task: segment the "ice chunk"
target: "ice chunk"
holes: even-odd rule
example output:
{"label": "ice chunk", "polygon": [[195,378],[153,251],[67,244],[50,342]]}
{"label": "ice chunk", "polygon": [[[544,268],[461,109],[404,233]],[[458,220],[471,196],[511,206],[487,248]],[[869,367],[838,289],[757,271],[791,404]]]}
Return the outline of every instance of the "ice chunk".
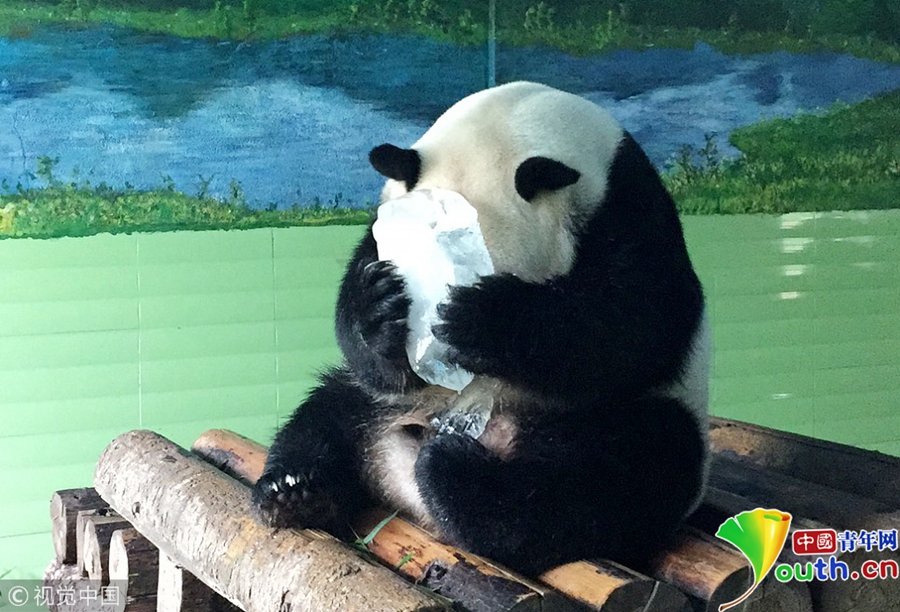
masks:
{"label": "ice chunk", "polygon": [[478,224],[477,212],[461,194],[452,191],[439,189],[424,189],[413,191],[379,206],[373,230],[380,259],[392,261],[404,279],[412,302],[409,317],[409,336],[407,342],[407,352],[412,369],[427,382],[458,391],[462,390],[474,377],[471,373],[446,361],[447,345],[433,337],[432,326],[439,322],[436,307],[446,299],[451,285],[473,285],[479,277],[493,273],[493,265]]}
{"label": "ice chunk", "polygon": [[484,432],[492,416],[492,406],[488,404],[472,406],[466,405],[452,408],[435,416],[430,423],[437,434],[450,434],[467,435],[475,439],[479,438]]}

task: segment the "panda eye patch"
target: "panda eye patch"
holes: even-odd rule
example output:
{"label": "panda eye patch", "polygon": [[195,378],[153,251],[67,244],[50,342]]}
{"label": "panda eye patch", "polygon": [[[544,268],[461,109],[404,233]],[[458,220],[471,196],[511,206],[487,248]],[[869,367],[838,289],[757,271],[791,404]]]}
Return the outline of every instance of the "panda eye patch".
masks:
{"label": "panda eye patch", "polygon": [[369,160],[374,169],[387,178],[405,182],[407,190],[411,190],[418,181],[421,169],[421,159],[418,152],[413,149],[403,149],[390,144],[382,144],[371,150],[369,154]]}
{"label": "panda eye patch", "polygon": [[531,157],[522,162],[516,170],[515,179],[516,190],[523,199],[530,201],[541,191],[553,191],[574,184],[580,177],[580,172],[558,161],[543,157]]}

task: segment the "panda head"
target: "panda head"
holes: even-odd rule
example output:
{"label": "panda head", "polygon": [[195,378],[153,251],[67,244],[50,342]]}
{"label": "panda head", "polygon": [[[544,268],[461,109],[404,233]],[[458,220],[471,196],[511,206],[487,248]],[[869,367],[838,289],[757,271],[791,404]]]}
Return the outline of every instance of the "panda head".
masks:
{"label": "panda head", "polygon": [[568,273],[574,263],[579,233],[607,193],[607,175],[625,132],[605,110],[580,97],[534,83],[517,82],[479,92],[459,101],[438,118],[431,128],[407,150],[386,143],[372,150],[369,157],[374,168],[389,179],[382,192],[382,202],[416,189],[440,188],[458,192],[478,211],[479,223],[497,272],[513,274],[527,281],[539,282]]}

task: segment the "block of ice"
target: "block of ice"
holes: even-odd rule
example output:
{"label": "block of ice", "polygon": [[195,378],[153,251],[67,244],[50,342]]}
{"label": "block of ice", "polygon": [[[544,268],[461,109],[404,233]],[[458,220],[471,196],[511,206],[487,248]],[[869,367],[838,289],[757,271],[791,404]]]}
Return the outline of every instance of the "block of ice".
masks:
{"label": "block of ice", "polygon": [[481,276],[493,273],[493,265],[478,224],[477,212],[460,193],[438,189],[424,189],[413,191],[379,206],[373,230],[380,259],[393,261],[405,281],[412,303],[409,316],[409,336],[407,342],[407,352],[412,369],[427,382],[458,391],[462,390],[474,377],[471,373],[446,361],[447,346],[432,335],[432,326],[439,322],[436,307],[447,298],[449,287],[455,285],[472,285]]}
{"label": "block of ice", "polygon": [[479,438],[484,432],[492,416],[492,406],[488,404],[471,406],[466,405],[452,408],[435,416],[430,423],[437,434],[450,434],[467,435],[475,439]]}

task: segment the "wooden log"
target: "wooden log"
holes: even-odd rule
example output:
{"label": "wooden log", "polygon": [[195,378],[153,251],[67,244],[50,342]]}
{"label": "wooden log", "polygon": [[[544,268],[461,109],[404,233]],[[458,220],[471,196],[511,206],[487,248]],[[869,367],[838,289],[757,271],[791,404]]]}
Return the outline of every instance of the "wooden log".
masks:
{"label": "wooden log", "polygon": [[900,528],[900,512],[890,504],[768,470],[765,470],[718,455],[713,457],[709,480],[710,486],[754,501],[759,506],[779,509],[843,529],[891,529]]}
{"label": "wooden log", "polygon": [[267,447],[255,441],[229,430],[219,429],[213,429],[205,432],[198,437],[192,445],[191,450],[206,461],[214,465],[227,474],[249,485],[253,484],[262,476],[268,452]]}
{"label": "wooden log", "polygon": [[703,604],[699,608],[705,610],[718,610],[718,605],[734,600],[746,591],[752,579],[752,570],[741,556],[709,539],[690,532],[681,532],[672,545],[654,559],[652,576],[674,585]]}
{"label": "wooden log", "polygon": [[156,599],[158,580],[159,550],[133,527],[115,531],[111,537],[108,562],[110,583],[118,585],[126,601],[126,609],[130,611],[137,608],[156,609]]}
{"label": "wooden log", "polygon": [[366,549],[389,567],[394,568],[404,576],[457,602],[465,609],[472,612],[505,612],[576,611],[587,609],[575,601],[562,596],[553,589],[515,574],[483,558],[440,542],[421,528],[382,509],[374,509],[364,513],[354,521],[354,527],[360,534],[369,534]]}
{"label": "wooden log", "polygon": [[620,611],[663,612],[689,610],[690,606],[685,595],[670,585],[653,579],[614,562],[599,560],[589,561],[585,560],[562,565],[545,572],[540,579],[588,606],[589,609],[606,612]]}
{"label": "wooden log", "polygon": [[[484,560],[438,542],[424,531],[402,519],[395,517],[381,527],[366,548],[385,565],[397,569],[411,580],[458,602],[467,610],[474,612],[521,612],[540,611],[544,605],[547,610],[577,609],[578,605],[561,597],[550,589],[512,574]],[[203,434],[192,446],[193,452],[206,459],[227,473],[251,485],[259,478],[264,468],[267,451],[265,447],[247,438],[226,430],[212,430]],[[361,534],[370,533],[378,525],[390,517],[387,511],[373,510],[364,514],[354,524],[354,529]]]}
{"label": "wooden log", "polygon": [[[90,580],[83,576],[75,564],[65,564],[55,558],[44,572],[42,587],[48,591],[41,594],[47,609],[51,612],[124,612],[121,606],[104,606],[99,597],[88,597],[88,593],[98,594],[101,587],[98,582]],[[28,610],[42,608],[32,597],[23,609]]]}
{"label": "wooden log", "polygon": [[[540,609],[546,612],[576,608],[613,612],[632,609],[627,606],[645,593],[648,597],[640,606],[648,612],[678,612],[687,606],[687,599],[674,587],[634,572],[623,573],[613,564],[585,562],[563,566],[540,578],[559,592],[515,574],[489,561],[438,541],[424,530],[399,517],[394,517],[380,527],[366,548],[384,563],[414,581],[456,600],[468,610],[518,610]],[[210,430],[199,437],[192,446],[193,452],[211,461],[233,477],[252,485],[262,474],[267,453],[263,445],[227,430]],[[369,534],[390,515],[384,509],[373,509],[357,518],[353,528],[360,534]]]}
{"label": "wooden log", "polygon": [[54,548],[55,558],[60,564],[76,564],[77,560],[76,520],[79,511],[100,509],[109,505],[99,497],[94,488],[81,488],[57,491],[51,496],[50,510],[52,530],[52,539]]}
{"label": "wooden log", "polygon": [[[141,598],[130,598],[125,600],[124,608],[123,608],[114,612],[157,612],[157,602],[156,595],[154,595]],[[108,612],[103,610],[102,610],[98,612]]]}
{"label": "wooden log", "polygon": [[755,466],[885,503],[896,508],[900,507],[900,458],[854,447],[722,418],[710,418],[710,449],[715,453],[735,458]]}
{"label": "wooden log", "polygon": [[163,437],[148,431],[133,431],[118,436],[101,455],[95,471],[95,489],[160,550],[246,612],[386,612],[441,611],[450,609],[450,602],[412,586],[384,568],[366,560],[334,538],[312,530],[276,530],[262,526],[250,516],[250,491],[244,486]]}
{"label": "wooden log", "polygon": [[165,553],[159,553],[158,565],[159,585],[157,596],[157,612],[240,612],[240,609],[221,596],[179,565]]}
{"label": "wooden log", "polygon": [[83,541],[82,562],[85,573],[90,580],[98,581],[103,585],[109,584],[109,564],[110,544],[113,532],[130,526],[126,520],[115,514],[104,516],[95,515],[85,516]]}
{"label": "wooden log", "polygon": [[98,520],[110,518],[115,521],[122,519],[119,515],[109,507],[108,503],[103,507],[95,509],[77,511],[76,520],[76,565],[79,571],[86,576],[85,557],[84,547],[85,543],[84,537],[87,523],[92,520]]}
{"label": "wooden log", "polygon": [[[652,576],[670,583],[693,598],[694,608],[706,612],[718,612],[720,605],[736,600],[748,590],[753,580],[753,572],[744,556],[727,544],[694,529],[686,528],[679,532],[671,546],[657,556],[653,563]],[[810,612],[812,608],[808,591],[779,583],[769,576],[745,601],[739,609],[744,612]]]}

